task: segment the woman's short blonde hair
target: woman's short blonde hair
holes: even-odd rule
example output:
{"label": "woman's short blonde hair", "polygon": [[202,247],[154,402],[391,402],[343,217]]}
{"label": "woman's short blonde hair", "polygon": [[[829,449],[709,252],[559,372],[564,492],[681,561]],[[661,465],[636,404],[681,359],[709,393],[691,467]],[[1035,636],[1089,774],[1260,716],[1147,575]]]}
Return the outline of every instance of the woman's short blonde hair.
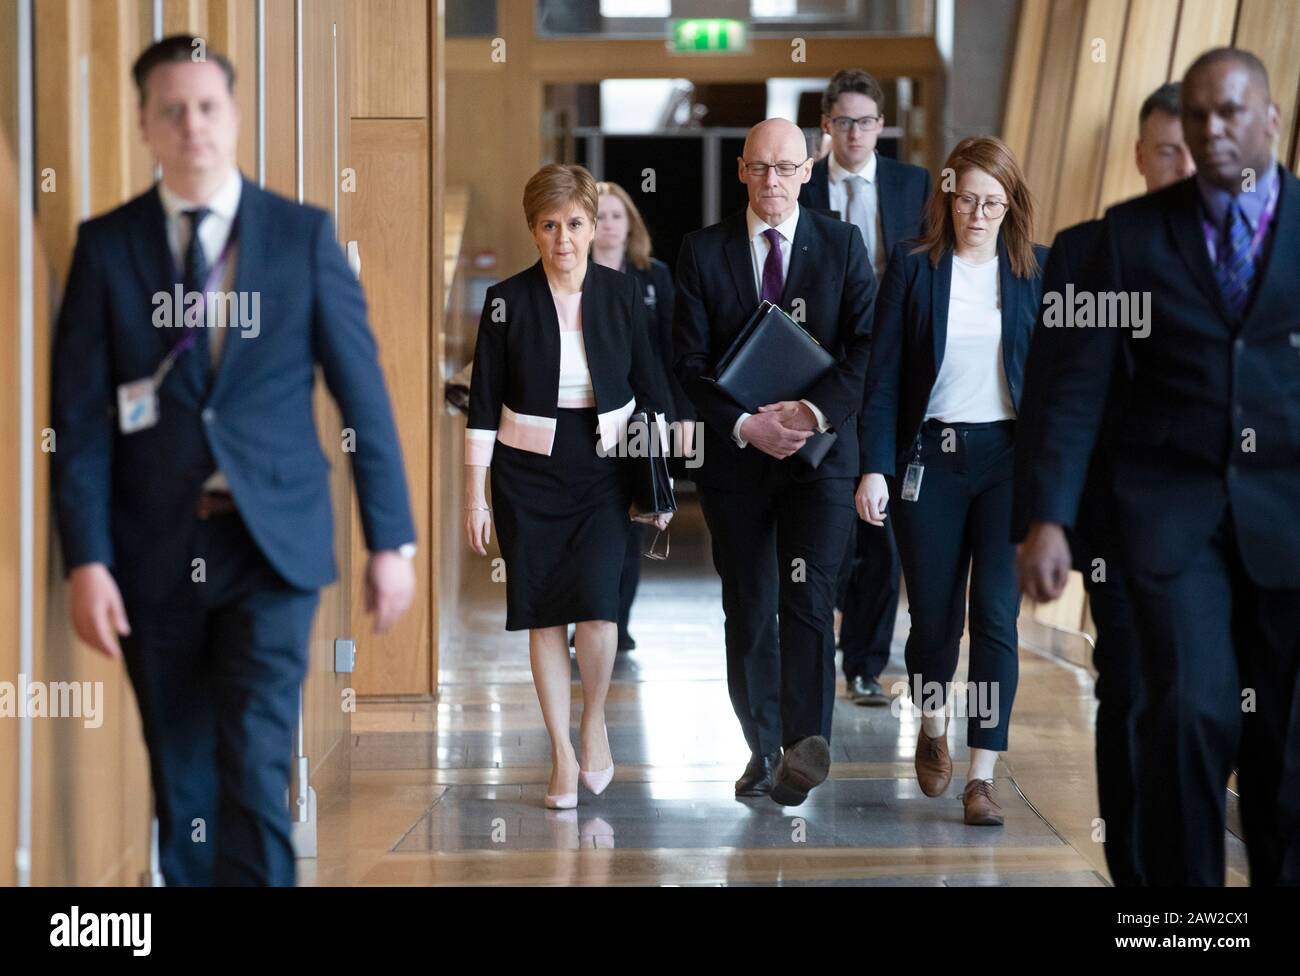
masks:
{"label": "woman's short blonde hair", "polygon": [[599,197],[596,182],[590,172],[583,167],[575,164],[548,164],[536,172],[526,184],[523,197],[523,205],[528,226],[531,231],[542,214],[567,207],[576,203],[586,211],[593,225],[597,219]]}

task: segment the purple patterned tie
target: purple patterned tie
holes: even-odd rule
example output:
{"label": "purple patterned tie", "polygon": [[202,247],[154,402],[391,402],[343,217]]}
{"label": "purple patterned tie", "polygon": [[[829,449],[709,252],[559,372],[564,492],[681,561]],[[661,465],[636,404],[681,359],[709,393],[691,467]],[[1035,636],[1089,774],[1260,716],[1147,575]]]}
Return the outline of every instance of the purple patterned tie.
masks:
{"label": "purple patterned tie", "polygon": [[765,261],[762,278],[761,299],[779,305],[784,286],[779,231],[770,227],[762,232],[769,242],[769,251]]}

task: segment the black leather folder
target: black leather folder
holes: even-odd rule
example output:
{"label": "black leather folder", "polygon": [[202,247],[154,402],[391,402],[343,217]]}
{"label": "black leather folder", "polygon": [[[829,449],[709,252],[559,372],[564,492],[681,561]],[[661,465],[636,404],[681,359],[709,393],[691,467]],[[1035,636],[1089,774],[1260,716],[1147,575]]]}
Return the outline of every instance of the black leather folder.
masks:
{"label": "black leather folder", "polygon": [[[799,399],[835,365],[836,359],[811,335],[778,306],[765,300],[751,317],[720,361],[711,379],[717,387],[746,411],[756,413],[758,406],[779,401]],[[813,433],[795,455],[813,468],[817,467],[835,442],[836,433]]]}

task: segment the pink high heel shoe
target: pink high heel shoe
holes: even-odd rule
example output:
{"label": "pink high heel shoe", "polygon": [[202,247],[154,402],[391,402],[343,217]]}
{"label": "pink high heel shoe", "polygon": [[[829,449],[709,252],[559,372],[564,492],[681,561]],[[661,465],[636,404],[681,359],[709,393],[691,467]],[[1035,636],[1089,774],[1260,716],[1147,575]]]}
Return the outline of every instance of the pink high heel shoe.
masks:
{"label": "pink high heel shoe", "polygon": [[615,766],[612,764],[605,769],[592,771],[580,770],[580,781],[592,794],[599,795],[604,791],[612,780]]}
{"label": "pink high heel shoe", "polygon": [[576,792],[556,795],[546,795],[544,798],[544,806],[549,809],[564,810],[572,809],[577,806],[578,796]]}

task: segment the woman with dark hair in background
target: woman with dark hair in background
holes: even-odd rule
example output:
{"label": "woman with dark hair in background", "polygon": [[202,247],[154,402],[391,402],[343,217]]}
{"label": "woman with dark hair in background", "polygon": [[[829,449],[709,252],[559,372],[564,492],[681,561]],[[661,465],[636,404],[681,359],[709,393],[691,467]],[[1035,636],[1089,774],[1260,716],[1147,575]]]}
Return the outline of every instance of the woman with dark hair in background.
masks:
{"label": "woman with dark hair in background", "polygon": [[[665,263],[652,257],[651,239],[638,209],[628,193],[619,184],[604,181],[597,183],[599,196],[597,227],[592,250],[595,263],[629,274],[638,279],[649,313],[651,352],[660,360],[669,385],[676,417],[682,427],[681,448],[688,456],[692,449],[694,408],[677,381],[672,364],[672,318],[675,294],[670,270]],[[639,522],[629,524],[628,542],[621,576],[617,647],[619,652],[634,650],[637,644],[628,631],[630,612],[640,579],[640,561],[643,548],[643,528]],[[675,456],[669,459],[673,477],[685,476],[682,457]]]}
{"label": "woman with dark hair in background", "polygon": [[876,303],[872,349],[860,422],[861,477],[855,500],[861,519],[882,526],[891,497],[900,498],[891,508],[907,592],[911,625],[905,653],[913,700],[923,712],[914,765],[922,789],[929,797],[943,794],[952,778],[946,723],[950,686],[955,672],[967,606],[967,577],[971,579],[967,738],[971,762],[963,797],[965,824],[1002,825],[992,781],[998,753],[1007,749],[1009,719],[1018,680],[1018,585],[1010,526],[1013,476],[1013,435],[1025,360],[1040,301],[1040,269],[1048,249],[1033,244],[1033,202],[1018,163],[1004,143],[992,137],[962,139],[950,155],[943,171],[954,175],[935,186],[926,205],[926,232],[921,240],[894,247]]}

